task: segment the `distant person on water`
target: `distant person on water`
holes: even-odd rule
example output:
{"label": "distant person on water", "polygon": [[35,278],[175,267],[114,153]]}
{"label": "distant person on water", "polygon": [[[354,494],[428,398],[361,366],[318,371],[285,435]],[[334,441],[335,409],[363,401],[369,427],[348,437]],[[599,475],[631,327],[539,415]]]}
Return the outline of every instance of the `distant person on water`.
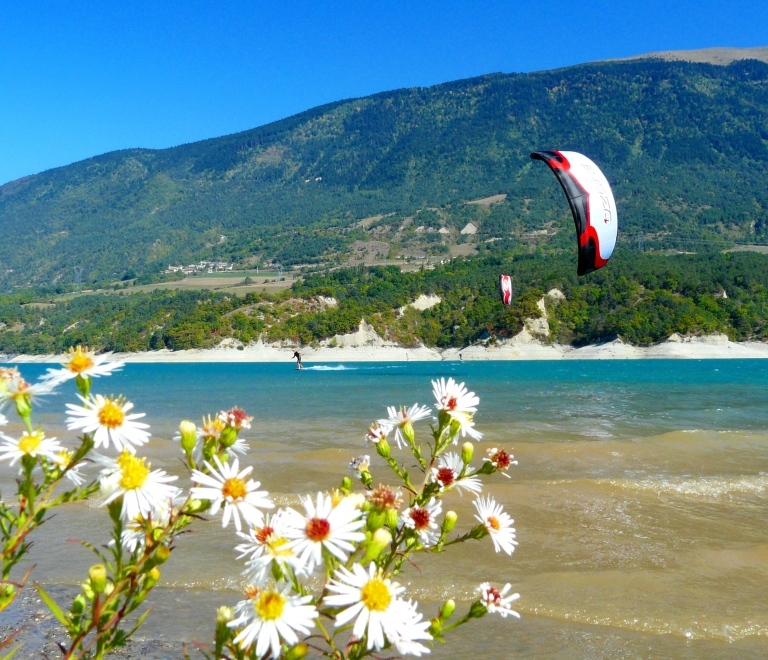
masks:
{"label": "distant person on water", "polygon": [[295,350],[292,359],[295,358],[297,359],[297,369],[304,369],[303,365],[302,364],[302,357],[298,350]]}

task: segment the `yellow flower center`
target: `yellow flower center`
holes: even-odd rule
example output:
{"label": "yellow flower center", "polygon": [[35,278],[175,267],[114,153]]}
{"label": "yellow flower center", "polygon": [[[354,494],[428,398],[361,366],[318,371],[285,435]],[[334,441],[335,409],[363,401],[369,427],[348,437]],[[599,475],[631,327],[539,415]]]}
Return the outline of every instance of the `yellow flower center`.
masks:
{"label": "yellow flower center", "polygon": [[382,612],[387,610],[392,599],[388,586],[379,578],[374,578],[365,584],[361,590],[361,600],[368,610]]}
{"label": "yellow flower center", "polygon": [[247,494],[246,484],[242,479],[236,478],[230,478],[225,481],[222,487],[222,494],[225,498],[229,497],[235,500],[242,500]]}
{"label": "yellow flower center", "polygon": [[42,441],[42,436],[37,434],[29,434],[22,437],[19,441],[18,446],[19,450],[28,455],[37,449]]}
{"label": "yellow flower center", "polygon": [[500,528],[500,524],[496,517],[490,515],[487,519],[487,523],[489,527],[493,529],[498,531]]}
{"label": "yellow flower center", "polygon": [[68,466],[74,453],[69,451],[64,450],[58,453],[54,461],[60,468],[64,469]]}
{"label": "yellow flower center", "polygon": [[203,434],[206,439],[218,439],[222,431],[226,426],[224,422],[217,418],[212,420],[210,414],[207,420],[203,416]]}
{"label": "yellow flower center", "polygon": [[293,550],[290,548],[283,548],[288,544],[288,540],[284,538],[278,538],[273,541],[269,543],[270,550],[272,555],[276,557],[289,557],[294,556]]}
{"label": "yellow flower center", "polygon": [[283,612],[286,602],[286,598],[282,595],[278,593],[270,591],[261,592],[257,601],[255,601],[254,606],[256,612],[263,621],[271,621],[279,619]]}
{"label": "yellow flower center", "polygon": [[65,365],[67,369],[76,374],[80,374],[94,366],[93,353],[86,348],[84,350],[80,345],[74,351],[70,348],[70,361]]}
{"label": "yellow flower center", "polygon": [[125,451],[118,456],[117,461],[121,474],[121,486],[126,490],[134,490],[142,487],[146,480],[150,472],[151,465],[145,465],[145,458],[139,458]]}
{"label": "yellow flower center", "polygon": [[123,424],[125,418],[125,414],[118,403],[111,399],[108,399],[99,411],[98,414],[99,423],[103,426],[111,429],[118,428]]}

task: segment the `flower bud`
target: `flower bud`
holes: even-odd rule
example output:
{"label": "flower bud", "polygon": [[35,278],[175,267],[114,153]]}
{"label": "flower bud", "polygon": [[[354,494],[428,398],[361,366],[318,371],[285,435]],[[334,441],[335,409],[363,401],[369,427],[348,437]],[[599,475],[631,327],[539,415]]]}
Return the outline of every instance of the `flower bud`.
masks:
{"label": "flower bud", "polygon": [[228,606],[220,606],[217,611],[216,618],[217,625],[225,625],[234,619],[234,612],[232,608]]}
{"label": "flower bud", "polygon": [[107,571],[104,565],[100,564],[92,566],[89,570],[89,578],[91,587],[95,593],[101,593],[105,590],[107,583]]}
{"label": "flower bud", "polygon": [[171,551],[167,546],[162,545],[156,550],[155,555],[156,565],[160,565],[166,561],[170,557]]}
{"label": "flower bud", "polygon": [[396,529],[398,525],[398,514],[397,510],[393,509],[388,509],[386,515],[387,515],[386,520],[386,525],[392,529]]}
{"label": "flower bud", "polygon": [[455,610],[456,604],[453,599],[448,599],[443,605],[440,612],[440,620],[444,621],[450,618]]}
{"label": "flower bud", "polygon": [[460,422],[456,420],[452,420],[450,427],[450,436],[453,437],[459,436],[458,435],[461,430],[461,426]]}
{"label": "flower bud", "polygon": [[92,601],[95,596],[95,593],[91,585],[90,579],[86,579],[81,585],[82,590],[85,597]]}
{"label": "flower bud", "polygon": [[442,629],[442,621],[438,618],[434,618],[430,620],[430,626],[428,630],[429,634],[435,637],[439,637]]}
{"label": "flower bud", "polygon": [[362,563],[366,564],[378,558],[381,553],[392,541],[392,535],[387,529],[382,527],[375,532],[368,547]]}
{"label": "flower bud", "polygon": [[144,584],[144,589],[148,590],[154,587],[159,580],[161,576],[160,570],[156,568],[153,568],[147,573]]}
{"label": "flower bud", "polygon": [[84,612],[86,605],[86,600],[82,594],[78,594],[73,601],[71,609],[71,613],[76,616],[80,615]]}
{"label": "flower bud", "polygon": [[375,531],[382,527],[387,521],[387,512],[382,510],[371,510],[367,518],[367,526],[370,531]]}
{"label": "flower bud", "polygon": [[439,429],[441,430],[445,428],[450,425],[452,419],[450,415],[444,410],[440,410],[438,413],[438,417]]}
{"label": "flower bud", "polygon": [[409,444],[413,445],[415,441],[415,434],[414,429],[411,422],[407,421],[400,428],[401,432],[406,440]]}
{"label": "flower bud", "polygon": [[301,660],[307,656],[309,647],[306,643],[302,642],[290,648],[286,653],[284,657],[288,660]]}
{"label": "flower bud", "polygon": [[144,570],[148,571],[162,564],[170,557],[171,551],[166,545],[160,545],[152,556],[147,559],[144,565]]}
{"label": "flower bud", "polygon": [[375,446],[378,454],[384,458],[389,458],[391,451],[390,446],[386,438],[382,438]]}
{"label": "flower bud", "polygon": [[15,404],[17,413],[22,419],[27,420],[32,412],[32,406],[30,397],[27,395],[22,395],[15,397]]}
{"label": "flower bud", "polygon": [[226,426],[222,431],[220,437],[220,441],[221,445],[225,448],[229,448],[235,443],[237,439],[238,433],[237,429],[231,426]]}
{"label": "flower bud", "polygon": [[164,533],[163,529],[159,527],[155,527],[157,528],[152,529],[151,535],[152,539],[156,542],[160,541]]}
{"label": "flower bud", "polygon": [[445,515],[443,526],[443,532],[446,534],[450,533],[454,528],[456,524],[457,520],[457,515],[455,511],[448,511]]}
{"label": "flower bud", "polygon": [[470,442],[465,442],[462,446],[462,460],[465,465],[471,463],[474,453],[474,445]]}
{"label": "flower bud", "polygon": [[195,499],[189,500],[189,501],[184,509],[184,513],[188,514],[192,514],[197,513],[205,509],[209,505],[209,501],[203,501]]}
{"label": "flower bud", "polygon": [[344,494],[348,494],[351,492],[353,485],[352,480],[347,476],[342,477],[341,489]]}
{"label": "flower bud", "polygon": [[180,423],[179,429],[181,438],[181,445],[186,454],[191,454],[197,443],[197,431],[196,426],[192,421],[185,420]]}

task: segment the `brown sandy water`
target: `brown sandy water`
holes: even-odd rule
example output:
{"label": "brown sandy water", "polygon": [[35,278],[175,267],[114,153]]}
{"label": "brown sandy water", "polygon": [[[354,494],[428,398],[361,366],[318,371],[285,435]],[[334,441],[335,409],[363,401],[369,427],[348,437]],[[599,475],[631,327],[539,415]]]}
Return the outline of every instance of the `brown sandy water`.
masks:
{"label": "brown sandy water", "polygon": [[[768,433],[764,429],[664,430],[652,434],[640,423],[597,433],[574,434],[544,411],[533,411],[524,424],[509,423],[499,410],[481,425],[488,441],[479,443],[477,457],[489,446],[511,446],[521,465],[511,470],[512,478],[490,477],[488,489],[515,518],[520,546],[511,558],[495,554],[489,539],[453,547],[442,556],[424,555],[399,578],[429,617],[443,598],[454,597],[464,609],[480,581],[511,582],[521,595],[517,608],[523,616],[521,621],[489,616],[455,634],[451,644],[434,648],[435,658],[766,658],[768,652]],[[241,567],[232,548],[236,541],[232,528],[222,531],[218,517],[181,538],[153,598],[156,607],[139,636],[171,641],[209,641],[216,606],[237,601]],[[330,413],[297,420],[265,414],[247,461],[278,504],[296,504],[298,494],[337,485],[351,456],[365,450],[359,439],[366,420],[351,428]],[[107,539],[107,515],[93,503],[64,507],[38,533],[30,561],[37,564],[33,577],[47,585],[78,585],[95,558],[65,538]],[[156,436],[146,450],[155,466],[182,475],[169,417],[153,425]],[[458,529],[472,524],[472,498],[449,494],[445,506],[459,513]],[[389,480],[382,460],[373,457],[374,481]],[[9,492],[9,470],[1,471],[3,492]],[[427,401],[428,388],[421,387],[419,400]]]}

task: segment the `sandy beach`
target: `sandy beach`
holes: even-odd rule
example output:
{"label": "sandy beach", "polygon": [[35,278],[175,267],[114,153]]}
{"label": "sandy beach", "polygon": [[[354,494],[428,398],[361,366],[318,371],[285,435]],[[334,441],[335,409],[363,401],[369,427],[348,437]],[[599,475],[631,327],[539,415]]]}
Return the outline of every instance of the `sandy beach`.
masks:
{"label": "sandy beach", "polygon": [[[768,342],[730,342],[725,334],[685,338],[674,335],[664,342],[650,347],[639,347],[628,344],[619,339],[607,343],[576,348],[571,346],[545,343],[535,338],[525,329],[519,334],[511,339],[495,343],[481,343],[461,349],[451,348],[403,347],[366,333],[361,332],[343,336],[350,339],[335,346],[300,347],[304,363],[440,361],[513,360],[583,360],[632,359],[735,359],[768,358]],[[114,358],[133,363],[236,362],[290,362],[296,346],[265,343],[261,341],[244,346],[231,340],[225,340],[217,348],[177,351],[163,350],[132,353],[115,353]],[[0,355],[0,362],[23,363],[40,363],[59,362],[61,358],[56,355]]]}

